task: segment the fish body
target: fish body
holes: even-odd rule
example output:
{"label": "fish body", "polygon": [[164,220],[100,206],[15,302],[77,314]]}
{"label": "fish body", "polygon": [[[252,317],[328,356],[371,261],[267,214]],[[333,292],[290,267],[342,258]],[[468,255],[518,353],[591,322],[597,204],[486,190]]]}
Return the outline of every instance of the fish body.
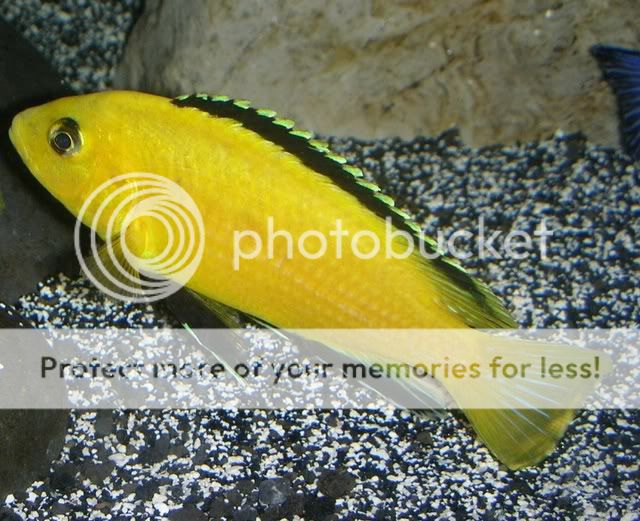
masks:
{"label": "fish body", "polygon": [[[196,203],[205,223],[205,253],[201,266],[188,284],[194,291],[282,327],[312,328],[337,327],[466,327],[471,314],[456,313],[458,307],[426,273],[430,270],[452,274],[462,281],[457,297],[473,308],[484,302],[485,326],[512,324],[507,313],[489,291],[448,260],[427,261],[417,252],[406,259],[387,259],[383,254],[370,259],[357,258],[347,246],[339,259],[334,243],[329,241],[327,254],[316,260],[289,254],[283,238],[274,240],[274,253],[239,263],[239,269],[233,269],[235,231],[251,230],[266,238],[269,215],[275,229],[286,229],[297,243],[302,234],[312,229],[328,237],[339,220],[350,237],[365,229],[383,238],[386,221],[364,204],[353,193],[339,188],[328,174],[315,170],[289,152],[231,118],[216,116],[184,101],[175,103],[161,97],[129,92],[112,92],[60,100],[37,110],[37,123],[30,125],[31,114],[28,110],[13,123],[12,137],[30,170],[76,216],[87,198],[102,183],[119,174],[131,172],[152,172],[168,178],[181,185]],[[24,145],[31,135],[45,133],[62,116],[77,121],[82,130],[82,149],[76,156],[60,157],[46,144],[40,149]],[[307,144],[307,152],[327,161],[344,179],[390,215],[396,215],[384,202],[380,202],[371,188],[360,186],[339,164]],[[164,249],[166,237],[143,226],[138,229],[138,253],[150,256]],[[232,101],[216,102],[192,98],[199,103],[223,110]],[[106,240],[108,213],[96,230]],[[132,124],[123,127],[121,120],[124,114]],[[308,240],[308,250],[316,250],[312,240]],[[268,125],[277,127],[262,115]],[[239,109],[239,114],[253,109]]]}
{"label": "fish body", "polygon": [[636,160],[640,160],[640,51],[607,45],[596,45],[591,48],[591,53],[597,60],[603,72],[604,77],[610,84],[618,101],[620,121],[620,127],[624,149]]}
{"label": "fish body", "polygon": [[[172,100],[147,94],[119,91],[64,98],[23,112],[15,118],[9,135],[25,163],[45,187],[77,217],[98,186],[127,172],[155,173],[176,183],[194,199],[204,223],[204,254],[198,268],[185,285],[206,299],[234,308],[281,328],[492,328],[515,327],[515,322],[492,292],[450,259],[438,254],[432,242],[422,236],[418,227],[373,185],[362,179],[362,173],[289,121],[278,118],[272,111],[252,109],[247,102],[202,95],[185,96]],[[553,449],[572,417],[572,411],[560,409],[544,411],[476,410],[465,412],[476,430],[496,456],[513,469],[538,462]],[[409,241],[423,242],[427,253],[415,251],[408,256],[381,254],[364,259],[347,246],[338,252],[337,242],[328,241],[326,253],[316,259],[289,253],[287,241],[280,236],[274,239],[272,253],[267,248],[234,266],[237,231],[251,231],[261,238],[269,236],[269,217],[275,230],[286,230],[296,242],[311,230],[329,238],[338,221],[349,237],[366,230],[361,249],[368,251],[377,237],[384,243],[388,227],[399,233],[387,245],[397,254],[404,252]],[[105,240],[126,232],[126,241],[138,258],[152,258],[168,246],[168,237],[152,219],[141,219],[123,231],[121,222],[109,229],[109,213],[94,223],[95,208],[89,208],[82,218]],[[359,358],[420,362],[419,354],[408,360],[385,345],[370,353],[363,350],[351,353]],[[308,251],[319,251],[320,239],[312,233],[306,242]],[[495,392],[487,384],[476,392]],[[135,192],[135,182],[124,188]]]}

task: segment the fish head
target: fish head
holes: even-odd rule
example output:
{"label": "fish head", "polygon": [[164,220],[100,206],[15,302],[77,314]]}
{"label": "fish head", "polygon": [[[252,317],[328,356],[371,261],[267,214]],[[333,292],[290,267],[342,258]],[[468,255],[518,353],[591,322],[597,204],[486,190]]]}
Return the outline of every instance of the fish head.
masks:
{"label": "fish head", "polygon": [[[85,202],[91,199],[96,205],[108,198],[110,193],[118,189],[118,181],[109,186],[110,180],[115,180],[133,169],[132,158],[136,158],[134,132],[131,122],[136,116],[130,114],[132,93],[114,91],[67,97],[25,110],[14,117],[9,133],[10,139],[28,169],[41,184],[72,213],[86,224],[92,219],[95,208],[87,208]],[[104,222],[90,225],[104,238]],[[92,198],[92,194],[102,190],[98,197]],[[105,214],[105,222],[109,217]]]}

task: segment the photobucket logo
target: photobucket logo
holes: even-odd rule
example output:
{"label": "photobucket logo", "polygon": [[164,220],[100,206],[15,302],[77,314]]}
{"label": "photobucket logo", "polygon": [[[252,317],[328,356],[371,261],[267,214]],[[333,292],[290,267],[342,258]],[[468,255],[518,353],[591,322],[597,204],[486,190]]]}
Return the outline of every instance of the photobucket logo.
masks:
{"label": "photobucket logo", "polygon": [[[202,216],[195,202],[182,187],[162,176],[150,173],[127,173],[108,180],[91,193],[78,214],[74,235],[75,250],[83,273],[102,291],[113,298],[130,302],[146,303],[161,300],[175,293],[191,279],[200,265],[204,252],[205,231]],[[91,256],[89,261],[85,260],[81,250],[80,231],[83,222],[91,228],[90,242]],[[105,230],[106,243],[103,247],[98,246],[97,229]],[[132,251],[130,241],[141,246]]]}
{"label": "photobucket logo", "polygon": [[395,227],[390,218],[385,219],[385,233],[377,233],[371,230],[348,231],[341,220],[337,218],[331,231],[307,230],[295,236],[286,229],[276,229],[274,218],[270,215],[267,219],[266,234],[261,234],[253,230],[235,230],[233,240],[233,269],[239,271],[242,262],[259,258],[291,260],[296,256],[314,261],[329,255],[341,260],[346,254],[356,258],[367,260],[382,256],[388,259],[406,259],[415,252],[428,259],[434,259],[444,255],[461,260],[469,259],[475,254],[481,259],[511,258],[518,259],[526,258],[537,250],[540,259],[546,259],[548,247],[547,240],[553,234],[543,219],[533,233],[516,229],[507,232],[487,230],[484,218],[480,215],[477,230],[458,230],[447,236],[439,229],[434,239],[422,236],[418,239],[414,235]]}

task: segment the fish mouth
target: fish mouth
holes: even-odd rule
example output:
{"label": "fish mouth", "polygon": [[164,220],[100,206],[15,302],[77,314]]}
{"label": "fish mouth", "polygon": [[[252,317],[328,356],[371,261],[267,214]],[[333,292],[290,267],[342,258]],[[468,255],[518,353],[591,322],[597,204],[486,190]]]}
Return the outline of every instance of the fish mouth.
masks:
{"label": "fish mouth", "polygon": [[19,125],[19,115],[14,117],[11,125],[8,132],[9,136],[11,142],[18,153],[24,160],[26,159],[24,155],[26,151],[23,145],[23,141],[16,127]]}
{"label": "fish mouth", "polygon": [[15,117],[11,125],[8,132],[10,140],[16,149],[18,148],[18,141],[16,133],[15,129],[14,131],[15,125]]}
{"label": "fish mouth", "polygon": [[31,158],[28,152],[28,147],[25,146],[24,131],[24,122],[21,117],[21,113],[14,117],[8,132],[9,138],[13,146],[24,164],[34,176],[36,174],[31,167]]}

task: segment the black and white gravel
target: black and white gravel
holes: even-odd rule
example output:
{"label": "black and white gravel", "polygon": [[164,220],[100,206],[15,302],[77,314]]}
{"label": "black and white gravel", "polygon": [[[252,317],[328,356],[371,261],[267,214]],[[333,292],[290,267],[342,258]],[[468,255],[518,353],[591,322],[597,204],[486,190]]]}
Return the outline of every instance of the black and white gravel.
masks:
{"label": "black and white gravel", "polygon": [[60,73],[75,91],[82,92],[104,89],[110,84],[114,68],[122,54],[127,35],[142,7],[142,0],[58,0],[54,1],[38,0],[0,0],[0,16],[15,26],[50,62]]}
{"label": "black and white gravel", "polygon": [[[601,411],[584,413],[575,420],[556,452],[539,467],[509,473],[479,444],[458,414],[420,418],[404,411],[107,411],[74,413],[64,453],[48,480],[7,501],[6,506],[26,518],[86,519],[138,519],[305,519],[636,519],[640,510],[640,414],[636,411]],[[334,143],[338,149],[358,162],[429,229],[472,227],[479,212],[485,214],[490,227],[534,226],[541,215],[546,216],[555,232],[549,244],[549,258],[471,260],[466,264],[503,296],[523,327],[637,327],[640,316],[637,238],[640,227],[639,170],[622,154],[585,143],[581,137],[560,135],[536,145],[476,150],[463,147],[451,132],[440,138],[365,143],[351,140]],[[45,282],[38,292],[21,300],[19,311],[40,327],[175,327],[170,315],[161,309],[112,303],[97,293],[86,281],[62,277]]]}
{"label": "black and white gravel", "polygon": [[[124,411],[74,412],[63,454],[47,479],[7,499],[0,511],[0,519],[167,519],[178,520],[230,519],[237,521],[258,519],[407,519],[544,519],[640,519],[640,414],[636,411],[600,411],[579,414],[555,453],[538,467],[509,473],[478,443],[459,415],[419,417],[403,411]],[[546,260],[532,250],[526,259],[470,257],[464,264],[503,297],[523,327],[638,327],[640,320],[640,170],[625,155],[587,143],[581,136],[558,134],[548,141],[509,147],[465,148],[452,131],[438,138],[368,142],[337,140],[333,146],[363,168],[430,232],[475,229],[481,214],[489,230],[534,230],[544,218],[553,232]],[[110,75],[139,2],[13,2],[0,0],[1,14],[14,22],[50,58],[79,92],[108,86]],[[35,293],[22,299],[17,310],[39,327],[165,327],[177,325],[165,309],[110,303],[84,280],[60,276],[44,282]],[[465,245],[474,252],[473,240]]]}

